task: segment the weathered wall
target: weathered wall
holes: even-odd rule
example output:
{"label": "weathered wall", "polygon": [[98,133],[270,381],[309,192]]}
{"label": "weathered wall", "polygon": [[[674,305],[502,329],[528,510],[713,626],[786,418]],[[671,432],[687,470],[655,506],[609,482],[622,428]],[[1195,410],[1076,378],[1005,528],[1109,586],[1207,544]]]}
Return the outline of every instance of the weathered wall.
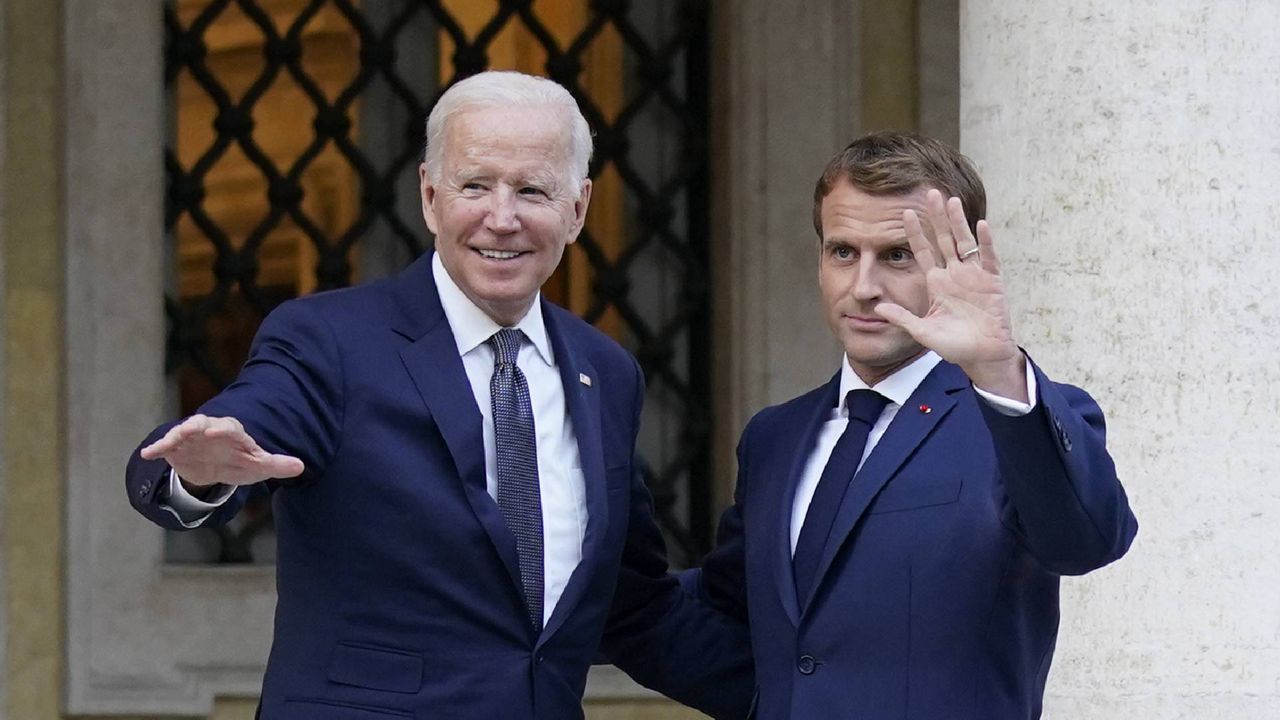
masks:
{"label": "weathered wall", "polygon": [[[7,388],[6,349],[3,340],[7,336],[8,317],[6,311],[5,259],[8,237],[7,192],[0,192],[0,408],[6,407]],[[6,455],[6,441],[7,413],[0,411],[0,588],[7,587],[7,554],[3,540],[7,532],[6,501],[8,482]],[[0,182],[6,177],[6,132],[7,95],[6,70],[8,65],[6,55],[8,44],[5,35],[5,6],[0,3]],[[0,668],[7,668],[8,603],[6,594],[0,592]],[[7,670],[0,670],[0,720],[7,718]]]}
{"label": "weathered wall", "polygon": [[1053,376],[1091,389],[1109,416],[1109,440],[1141,525],[1136,545],[1121,563],[1083,579],[1065,579],[1062,630],[1045,717],[1072,719],[1280,718],[1280,344],[1280,206],[1273,197],[1280,175],[1280,3],[1237,0],[1037,3],[973,0],[962,5],[962,144],[988,180],[993,226],[1013,291],[1019,338]]}
{"label": "weathered wall", "polygon": [[857,29],[860,3],[843,0],[815,0],[794,4],[747,0],[712,4],[712,228],[710,269],[713,287],[715,434],[716,457],[722,501],[732,490],[736,440],[747,420],[764,406],[786,400],[830,377],[840,353],[820,317],[817,287],[817,242],[809,222],[813,184],[829,156],[849,142],[859,123],[860,61]]}
{"label": "weathered wall", "polygon": [[6,498],[0,551],[6,555],[3,594],[6,608],[5,711],[14,720],[57,717],[60,686],[62,502],[61,454],[63,449],[62,386],[62,251],[58,96],[61,68],[58,25],[62,3],[45,0],[6,0],[4,4],[4,135],[4,172],[0,179],[4,200],[4,320],[1,341],[4,345],[4,475]]}

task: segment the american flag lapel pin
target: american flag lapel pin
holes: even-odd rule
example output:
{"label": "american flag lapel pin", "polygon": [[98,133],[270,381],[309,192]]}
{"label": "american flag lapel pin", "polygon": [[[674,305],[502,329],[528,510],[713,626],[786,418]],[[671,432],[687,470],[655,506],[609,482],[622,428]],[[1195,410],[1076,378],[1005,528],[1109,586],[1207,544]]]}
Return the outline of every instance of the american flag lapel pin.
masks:
{"label": "american flag lapel pin", "polygon": [[592,379],[587,375],[583,373],[579,373],[579,379],[582,384],[588,387],[592,387]]}

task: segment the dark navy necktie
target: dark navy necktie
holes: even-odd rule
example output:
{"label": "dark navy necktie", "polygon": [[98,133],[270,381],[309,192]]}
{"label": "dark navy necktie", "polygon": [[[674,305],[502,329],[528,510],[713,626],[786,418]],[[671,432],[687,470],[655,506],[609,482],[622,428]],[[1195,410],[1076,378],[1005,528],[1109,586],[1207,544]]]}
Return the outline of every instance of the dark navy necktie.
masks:
{"label": "dark navy necktie", "polygon": [[806,513],[793,558],[793,565],[798,602],[801,608],[805,606],[812,590],[820,558],[825,547],[838,509],[861,461],[869,433],[888,402],[887,398],[869,389],[851,390],[845,399],[850,414],[848,425],[834,447],[820,478]]}
{"label": "dark navy necktie", "polygon": [[523,336],[520,330],[502,329],[487,341],[494,351],[495,366],[490,385],[492,414],[494,422],[497,466],[497,503],[507,525],[515,537],[523,590],[530,619],[536,633],[543,628],[544,580],[543,527],[538,474],[535,427],[527,381],[516,363]]}

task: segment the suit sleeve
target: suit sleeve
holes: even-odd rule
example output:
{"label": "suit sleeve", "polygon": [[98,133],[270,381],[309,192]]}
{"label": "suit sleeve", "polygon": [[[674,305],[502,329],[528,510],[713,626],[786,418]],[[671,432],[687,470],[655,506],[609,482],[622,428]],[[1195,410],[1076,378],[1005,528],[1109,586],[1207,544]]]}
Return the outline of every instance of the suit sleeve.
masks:
{"label": "suit sleeve", "polygon": [[1089,395],[1079,388],[1053,383],[1033,364],[1038,392],[1036,407],[1027,415],[1016,417],[1006,416],[984,403],[978,403],[992,437],[1000,472],[1001,519],[1048,571],[1076,576],[1101,567],[1123,556],[1136,536],[1137,524],[1105,444],[1105,422],[1101,410]]}
{"label": "suit sleeve", "polygon": [[[267,451],[298,456],[306,466],[302,476],[288,482],[305,482],[321,475],[337,448],[342,420],[342,384],[341,361],[333,331],[314,309],[315,303],[299,299],[282,304],[263,321],[251,348],[249,357],[236,380],[197,411],[212,417],[236,417],[244,426],[247,433]],[[143,460],[138,451],[163,435],[174,423],[167,423],[155,429],[132,453],[126,471],[126,486],[130,502],[139,512],[160,526],[176,530],[185,529],[174,514],[162,507],[160,494],[170,467],[164,460]],[[237,489],[228,501],[212,513],[202,526],[215,526],[228,522],[252,495],[271,492],[278,485],[274,480]]]}
{"label": "suit sleeve", "polygon": [[722,514],[718,525],[714,549],[705,557],[701,568],[687,572],[683,580],[686,585],[718,609],[743,623],[748,623],[748,607],[746,587],[744,514],[749,495],[749,471],[751,464],[748,454],[753,444],[751,439],[753,424],[749,424],[742,434],[736,453],[738,469],[733,502]]}
{"label": "suit sleeve", "polygon": [[[715,609],[706,598],[668,571],[665,544],[654,516],[652,498],[638,473],[632,473],[629,525],[614,599],[601,647],[605,657],[641,684],[716,718],[746,718],[754,690],[754,673],[748,632],[744,621]],[[644,390],[640,372],[636,366],[635,423],[637,428]]]}

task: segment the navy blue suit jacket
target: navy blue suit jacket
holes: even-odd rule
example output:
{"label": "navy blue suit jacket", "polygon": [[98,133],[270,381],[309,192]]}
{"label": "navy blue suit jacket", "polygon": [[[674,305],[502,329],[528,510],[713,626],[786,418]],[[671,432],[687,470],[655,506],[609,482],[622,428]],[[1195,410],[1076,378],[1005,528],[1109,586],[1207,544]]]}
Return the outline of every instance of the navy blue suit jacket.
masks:
{"label": "navy blue suit jacket", "polygon": [[846,493],[821,559],[815,588],[806,607],[799,606],[793,580],[789,533],[795,487],[821,427],[837,403],[839,374],[819,389],[756,415],[741,436],[735,504],[723,515],[716,549],[693,584],[724,609],[750,619],[759,693],[756,716],[764,720],[857,718],[867,720],[1024,720],[1038,717],[1059,621],[1059,576],[1085,573],[1121,557],[1138,529],[1105,447],[1103,413],[1087,394],[1076,388],[1051,382],[1037,368],[1038,404],[1027,417],[1005,417],[980,400],[959,368],[943,361],[933,370],[894,419]]}
{"label": "navy blue suit jacket", "polygon": [[[278,596],[273,643],[264,683],[260,715],[267,720],[375,720],[379,718],[557,720],[579,717],[587,672],[606,629],[617,642],[634,641],[628,657],[612,658],[642,682],[719,717],[743,716],[752,688],[746,629],[683,593],[667,569],[662,538],[653,520],[650,496],[633,471],[633,453],[644,389],[640,368],[628,353],[595,329],[549,302],[541,304],[580,450],[588,515],[582,557],[542,634],[535,636],[522,601],[515,542],[486,488],[481,418],[434,284],[429,253],[395,278],[284,303],[265,320],[239,378],[199,410],[210,416],[235,416],[266,450],[299,456],[307,468],[302,478],[241,488],[205,524],[227,522],[251,493],[271,490],[278,541]],[[155,497],[169,470],[164,461],[143,461],[135,450],[126,475],[129,498],[142,514],[166,528],[180,527]],[[143,446],[168,429],[157,428]]]}

